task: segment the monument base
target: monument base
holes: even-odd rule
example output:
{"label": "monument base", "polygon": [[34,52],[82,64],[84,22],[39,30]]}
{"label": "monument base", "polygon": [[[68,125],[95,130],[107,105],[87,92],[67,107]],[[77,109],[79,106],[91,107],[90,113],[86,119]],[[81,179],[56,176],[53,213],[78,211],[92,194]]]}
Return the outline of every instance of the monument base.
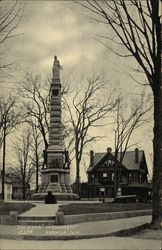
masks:
{"label": "monument base", "polygon": [[[56,193],[52,192],[52,193],[55,197],[57,202],[58,201],[66,201],[79,200],[79,196],[77,194],[71,193]],[[48,194],[46,193],[35,193],[31,195],[31,199],[36,200],[44,200],[46,195]]]}

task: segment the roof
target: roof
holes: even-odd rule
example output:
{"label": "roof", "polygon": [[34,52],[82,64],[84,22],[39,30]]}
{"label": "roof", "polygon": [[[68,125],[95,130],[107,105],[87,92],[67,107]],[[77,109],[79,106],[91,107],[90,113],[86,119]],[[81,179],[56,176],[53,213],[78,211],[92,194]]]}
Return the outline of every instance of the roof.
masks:
{"label": "roof", "polygon": [[10,178],[6,177],[5,178],[5,183],[12,183],[12,180]]}
{"label": "roof", "polygon": [[95,153],[94,156],[93,160],[94,164],[93,166],[89,166],[89,169],[88,167],[87,172],[91,171],[102,159],[107,153]]}
{"label": "roof", "polygon": [[[144,155],[144,151],[142,150],[138,150],[138,163],[135,163],[135,151],[127,151],[124,156],[124,158],[122,162],[122,164],[126,169],[131,170],[139,170],[140,166],[142,160]],[[104,157],[106,157],[106,155],[111,154],[113,157],[115,153],[113,152],[107,152],[109,153],[105,152],[107,153],[95,153],[94,156],[94,160],[93,158],[94,164],[94,165],[88,168],[87,172],[91,171],[103,158]],[[118,155],[118,160],[120,157],[120,152]]]}
{"label": "roof", "polygon": [[[143,150],[139,150],[138,153],[138,163],[135,163],[135,151],[127,151],[125,154],[124,158],[122,162],[122,166],[123,165],[129,170],[137,170],[141,167],[140,166],[144,153],[144,151]],[[120,154],[119,155],[120,157]]]}
{"label": "roof", "polygon": [[104,157],[106,153],[95,153],[94,158],[94,166]]}

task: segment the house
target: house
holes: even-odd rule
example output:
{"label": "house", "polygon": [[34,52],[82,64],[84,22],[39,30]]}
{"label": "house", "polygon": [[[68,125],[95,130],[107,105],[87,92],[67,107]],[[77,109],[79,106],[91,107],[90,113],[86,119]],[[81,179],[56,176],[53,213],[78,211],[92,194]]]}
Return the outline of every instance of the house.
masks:
{"label": "house", "polygon": [[[13,182],[13,199],[20,200],[24,199],[23,198],[23,190],[21,182],[17,180],[18,181]],[[28,187],[26,191],[25,198],[26,199],[30,198],[32,192],[30,190],[30,185],[28,185]]]}
{"label": "house", "polygon": [[[117,160],[115,165],[115,159],[114,154],[111,150],[111,148],[108,148],[106,153],[95,153],[95,155],[93,151],[90,151],[90,163],[89,167],[87,171],[88,179],[88,197],[93,199],[104,198],[115,198],[115,187],[118,187],[117,191],[117,195],[123,195],[121,196],[130,195],[136,195],[140,201],[140,199],[147,199],[148,195],[151,189],[148,183],[148,177],[147,179],[148,171],[147,164],[145,154],[143,150],[138,150],[137,148],[133,151],[126,151],[122,163]],[[120,154],[118,154],[118,159],[120,159]],[[116,178],[117,180],[117,186],[116,183]],[[114,177],[117,176],[117,178]]]}
{"label": "house", "polygon": [[20,200],[23,198],[22,185],[20,183],[16,182],[14,182],[13,185],[13,199]]}
{"label": "house", "polygon": [[[23,199],[23,187],[21,177],[17,174],[13,172],[8,170],[8,172],[6,172],[6,177],[12,180],[12,199],[21,200]],[[27,192],[30,190],[30,185],[28,184],[26,191],[26,196],[28,196]]]}
{"label": "house", "polygon": [[[9,178],[5,176],[4,181],[4,200],[12,200],[12,180]],[[2,197],[2,174],[0,177],[0,200]]]}

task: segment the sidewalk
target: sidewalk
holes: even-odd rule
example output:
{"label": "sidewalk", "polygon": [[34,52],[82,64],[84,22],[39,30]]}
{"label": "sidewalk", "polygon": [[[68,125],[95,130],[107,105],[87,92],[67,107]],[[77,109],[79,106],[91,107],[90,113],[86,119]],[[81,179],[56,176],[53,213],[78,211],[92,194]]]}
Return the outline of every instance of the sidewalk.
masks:
{"label": "sidewalk", "polygon": [[47,216],[55,216],[57,211],[60,204],[59,203],[55,204],[34,203],[32,204],[37,205],[31,209],[20,215],[20,217],[23,216],[28,217],[33,216],[37,217],[37,216],[41,217],[42,215],[42,217]]}
{"label": "sidewalk", "polygon": [[[37,216],[35,217],[39,216],[40,218],[40,216],[44,217],[49,216],[55,216],[57,211],[58,211],[59,206],[62,205],[72,203],[88,203],[85,201],[59,201],[58,203],[54,204],[45,204],[45,203],[41,201],[42,202],[32,202],[34,201],[30,202],[36,206],[26,212],[20,215],[20,217],[23,216],[28,217],[33,216]],[[95,203],[99,203],[98,201]]]}
{"label": "sidewalk", "polygon": [[16,239],[51,240],[63,240],[78,239],[95,238],[116,235],[118,235],[118,232],[125,230],[129,230],[132,228],[138,227],[151,221],[151,216],[138,216],[140,217],[135,217],[104,221],[90,222],[81,223],[70,225],[56,226],[58,225],[48,226],[32,226],[34,225],[29,226],[17,225],[18,226],[4,225],[0,225],[0,232],[1,238]]}

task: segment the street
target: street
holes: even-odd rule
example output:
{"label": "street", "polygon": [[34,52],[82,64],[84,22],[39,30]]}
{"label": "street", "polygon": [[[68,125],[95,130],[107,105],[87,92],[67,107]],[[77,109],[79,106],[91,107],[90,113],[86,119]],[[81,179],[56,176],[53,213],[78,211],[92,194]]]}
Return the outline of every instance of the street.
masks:
{"label": "street", "polygon": [[2,250],[6,250],[10,249],[15,250],[19,250],[42,249],[48,250],[49,249],[76,249],[101,249],[110,249],[114,250],[118,249],[129,250],[158,250],[162,249],[161,241],[160,240],[144,239],[140,239],[129,237],[106,237],[104,238],[99,238],[82,240],[54,241],[53,240],[49,241],[39,241],[19,240],[15,240],[1,239],[0,242],[0,249]]}

